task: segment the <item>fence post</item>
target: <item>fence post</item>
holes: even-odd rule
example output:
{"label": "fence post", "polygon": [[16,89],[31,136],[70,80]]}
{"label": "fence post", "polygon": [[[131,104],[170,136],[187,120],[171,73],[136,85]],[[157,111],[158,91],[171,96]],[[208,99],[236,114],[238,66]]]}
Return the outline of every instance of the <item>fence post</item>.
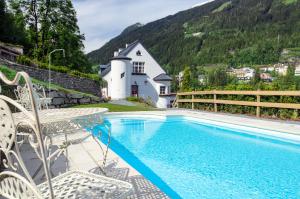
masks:
{"label": "fence post", "polygon": [[[260,117],[260,107],[261,106],[257,105],[256,112],[256,117]],[[261,96],[259,94],[255,97],[257,97],[257,102],[259,105],[260,102]],[[259,90],[258,89],[258,91],[259,91]]]}
{"label": "fence post", "polygon": [[[192,109],[194,109],[194,94],[192,94]],[[193,92],[194,92],[194,91],[193,90]]]}
{"label": "fence post", "polygon": [[213,91],[214,95],[214,112],[217,112],[217,105],[216,101],[217,99],[216,90]]}

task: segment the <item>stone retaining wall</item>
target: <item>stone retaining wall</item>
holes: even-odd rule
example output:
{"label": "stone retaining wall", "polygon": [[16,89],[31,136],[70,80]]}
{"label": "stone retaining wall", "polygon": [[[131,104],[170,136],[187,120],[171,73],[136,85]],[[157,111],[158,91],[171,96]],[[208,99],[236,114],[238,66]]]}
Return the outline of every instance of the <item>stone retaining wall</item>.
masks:
{"label": "stone retaining wall", "polygon": [[73,105],[88,104],[93,104],[98,103],[100,102],[100,98],[96,97],[93,97],[85,95],[78,93],[67,93],[63,91],[52,89],[50,91],[50,94],[48,90],[45,90],[46,94],[46,96],[48,96],[53,99],[51,100],[52,102],[49,108],[59,108],[68,107]]}
{"label": "stone retaining wall", "polygon": [[[87,78],[79,77],[75,77],[65,73],[61,73],[53,71],[51,71],[51,82],[53,83],[61,86],[68,89],[71,89],[86,93],[92,94],[101,97],[101,91],[100,86],[98,82]],[[48,70],[38,68],[29,66],[22,65],[11,62],[1,59],[0,60],[0,65],[5,65],[10,68],[17,71],[22,71],[27,72],[29,76],[42,81],[47,82],[48,82],[49,76]]]}

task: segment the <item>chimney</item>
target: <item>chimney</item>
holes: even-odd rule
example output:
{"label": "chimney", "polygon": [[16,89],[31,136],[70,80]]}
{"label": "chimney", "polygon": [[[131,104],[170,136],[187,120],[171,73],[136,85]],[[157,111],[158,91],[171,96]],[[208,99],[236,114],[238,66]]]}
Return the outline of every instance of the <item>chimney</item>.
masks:
{"label": "chimney", "polygon": [[118,52],[120,53],[123,49],[124,48],[119,48]]}
{"label": "chimney", "polygon": [[128,48],[129,44],[126,43],[125,47]]}
{"label": "chimney", "polygon": [[117,57],[119,54],[119,52],[117,51],[114,52],[114,57]]}

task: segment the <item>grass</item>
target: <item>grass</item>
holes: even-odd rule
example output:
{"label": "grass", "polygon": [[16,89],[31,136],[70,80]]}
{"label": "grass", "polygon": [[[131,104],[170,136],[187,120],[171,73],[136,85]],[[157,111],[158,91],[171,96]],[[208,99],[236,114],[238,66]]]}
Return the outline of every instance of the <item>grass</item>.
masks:
{"label": "grass", "polygon": [[232,5],[231,1],[229,1],[224,3],[222,5],[216,9],[211,12],[214,13],[220,12],[229,7]]}
{"label": "grass", "polygon": [[[66,93],[77,94],[82,94],[83,96],[87,96],[96,98],[99,98],[91,94],[84,93],[70,89],[67,89],[61,86],[54,84],[50,84],[50,87],[57,90],[62,91]],[[16,71],[9,68],[5,66],[1,65],[0,66],[0,70],[7,78],[11,80],[15,77],[16,73]],[[44,86],[42,87],[47,87],[49,86],[48,82],[45,82],[32,78],[31,79],[34,84],[38,84]],[[21,82],[23,82],[22,80]]]}
{"label": "grass", "polygon": [[154,108],[144,104],[140,103],[134,103],[136,106],[117,105],[116,104],[106,103],[98,103],[100,104],[96,104],[78,105],[72,107],[75,108],[108,108],[109,110],[109,112],[123,112],[140,111],[147,111],[158,110]]}
{"label": "grass", "polygon": [[286,5],[288,5],[296,3],[298,0],[282,0],[282,3]]}

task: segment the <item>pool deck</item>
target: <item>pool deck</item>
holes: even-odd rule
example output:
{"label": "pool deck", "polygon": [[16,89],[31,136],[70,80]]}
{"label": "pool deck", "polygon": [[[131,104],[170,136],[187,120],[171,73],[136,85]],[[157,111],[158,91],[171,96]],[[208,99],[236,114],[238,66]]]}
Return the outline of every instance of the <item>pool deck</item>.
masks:
{"label": "pool deck", "polygon": [[[171,110],[161,111],[132,112],[110,113],[106,113],[107,116],[113,115],[118,116],[140,115],[147,116],[175,116],[180,115],[214,123],[219,123],[231,125],[240,125],[251,128],[261,128],[267,131],[271,131],[276,134],[278,133],[291,139],[300,139],[300,122],[294,122],[278,120],[260,119],[252,117],[236,115],[218,113],[184,110]],[[98,144],[91,135],[80,142],[72,145],[68,148],[68,152],[66,156],[62,156],[52,165],[51,169],[54,176],[58,175],[58,174],[67,170],[78,170],[78,169],[103,175],[102,171],[98,168],[101,164],[102,154]],[[110,150],[108,154],[108,161],[106,165],[105,170],[107,176],[122,180],[129,182],[133,185],[134,189],[132,193],[128,198],[132,199],[141,198],[153,199],[164,198],[168,198],[165,194],[149,181],[142,176],[141,174],[128,164],[120,157],[112,151]],[[23,149],[23,153],[26,157],[26,163],[33,172],[36,170],[37,160],[26,148],[26,145]],[[79,132],[81,137],[83,132]]]}
{"label": "pool deck", "polygon": [[171,109],[164,111],[153,111],[131,112],[124,112],[116,113],[118,112],[108,113],[104,114],[107,115],[142,115],[165,116],[183,116],[190,117],[202,120],[213,124],[218,123],[222,125],[226,124],[234,126],[236,125],[246,127],[254,128],[258,128],[275,132],[273,133],[279,132],[283,134],[288,137],[292,135],[292,138],[300,138],[300,122],[296,121],[271,119],[258,118],[250,116],[223,113],[219,113],[199,111],[195,111],[183,109]]}
{"label": "pool deck", "polygon": [[[149,199],[167,199],[168,197],[154,185],[128,164],[121,158],[112,151],[110,150],[108,154],[107,163],[104,169],[105,175],[100,167],[103,159],[101,150],[99,146],[100,143],[94,140],[94,139],[89,133],[80,131],[77,135],[79,138],[83,137],[82,134],[87,135],[82,141],[69,146],[66,154],[62,154],[57,160],[53,161],[51,168],[51,175],[54,177],[67,171],[74,170],[78,170],[87,171],[96,174],[103,175],[128,182],[133,185],[133,189],[131,193],[126,199],[138,199],[142,198]],[[29,171],[32,176],[36,176],[34,179],[38,185],[45,180],[43,173],[42,171],[35,175],[41,163],[33,151],[29,144],[25,144],[20,147],[22,156]],[[72,138],[77,138],[74,134]],[[54,139],[54,148],[56,143]],[[101,147],[104,147],[103,143]]]}

